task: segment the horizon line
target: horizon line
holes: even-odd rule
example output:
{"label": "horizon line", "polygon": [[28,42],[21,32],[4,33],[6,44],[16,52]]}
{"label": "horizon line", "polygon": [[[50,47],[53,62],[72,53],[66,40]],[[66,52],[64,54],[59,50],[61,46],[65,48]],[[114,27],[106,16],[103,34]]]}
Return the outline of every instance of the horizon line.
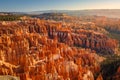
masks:
{"label": "horizon line", "polygon": [[17,12],[21,13],[28,12],[32,12],[45,11],[77,11],[90,10],[120,10],[120,9],[115,9],[117,8],[113,9],[77,9],[79,10],[75,9],[76,10],[72,9],[50,9],[46,10],[48,9],[44,10],[40,10],[28,11],[0,11],[0,13],[9,13],[16,12],[17,14]]}

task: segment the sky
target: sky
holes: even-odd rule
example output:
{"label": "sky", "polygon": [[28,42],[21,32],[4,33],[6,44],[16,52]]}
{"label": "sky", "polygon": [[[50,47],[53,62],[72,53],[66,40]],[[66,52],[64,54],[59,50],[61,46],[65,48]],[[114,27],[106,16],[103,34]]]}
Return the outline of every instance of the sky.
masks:
{"label": "sky", "polygon": [[49,10],[78,10],[93,9],[120,9],[120,0],[0,0],[0,12],[27,12],[34,11]]}

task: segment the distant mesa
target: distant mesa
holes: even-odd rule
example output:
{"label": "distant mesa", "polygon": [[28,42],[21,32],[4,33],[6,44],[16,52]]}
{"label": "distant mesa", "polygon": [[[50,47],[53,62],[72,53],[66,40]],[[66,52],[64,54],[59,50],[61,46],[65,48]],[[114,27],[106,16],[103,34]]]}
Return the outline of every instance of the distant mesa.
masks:
{"label": "distant mesa", "polygon": [[66,16],[68,14],[60,13],[44,13],[40,15],[51,16]]}
{"label": "distant mesa", "polygon": [[70,16],[64,13],[42,13],[44,14],[34,15],[33,16],[33,17],[37,17],[41,19],[47,19],[45,20],[52,19],[58,19],[66,17],[70,17]]}
{"label": "distant mesa", "polygon": [[92,15],[101,16],[105,16],[111,18],[120,18],[120,9],[91,9],[87,10],[52,10],[40,11],[36,11],[27,13],[27,14],[31,14],[38,15],[45,13],[62,13],[73,16],[88,16],[89,15],[94,16]]}

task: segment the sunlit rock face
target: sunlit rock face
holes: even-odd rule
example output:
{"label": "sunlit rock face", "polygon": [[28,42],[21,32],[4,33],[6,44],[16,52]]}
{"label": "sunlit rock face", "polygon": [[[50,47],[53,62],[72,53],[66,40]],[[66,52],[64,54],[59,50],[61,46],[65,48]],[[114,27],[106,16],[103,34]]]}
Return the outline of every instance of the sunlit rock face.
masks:
{"label": "sunlit rock face", "polygon": [[[37,19],[31,19],[26,21],[16,22],[7,22],[6,21],[6,25],[0,25],[0,75],[9,75],[16,76],[20,77],[20,80],[94,80],[94,76],[98,71],[99,73],[100,69],[99,62],[103,60],[103,58],[101,58],[96,54],[94,50],[99,51],[104,51],[108,50],[108,53],[114,53],[114,50],[117,46],[117,41],[109,38],[102,34],[99,34],[91,31],[81,30],[76,31],[76,32],[69,28],[63,27],[61,23],[54,22],[41,20]],[[77,48],[79,47],[84,47],[82,48]],[[7,23],[9,23],[9,25],[7,25]]]}
{"label": "sunlit rock face", "polygon": [[0,80],[20,80],[20,78],[12,76],[6,75],[2,75],[4,76],[0,76]]}
{"label": "sunlit rock face", "polygon": [[113,39],[111,39],[106,36],[102,34],[91,31],[81,30],[76,31],[78,32],[63,31],[59,31],[58,34],[58,38],[59,42],[63,42],[71,46],[71,45],[79,47],[89,48],[96,51],[97,52],[105,54],[112,54],[116,52],[116,48],[118,47],[118,41],[117,41]]}
{"label": "sunlit rock face", "polygon": [[48,37],[50,39],[55,39],[59,42],[65,43],[66,44],[70,46],[75,46],[80,47],[89,48],[96,51],[97,52],[104,54],[111,54],[116,53],[118,45],[118,41],[117,41],[113,39],[108,38],[107,36],[101,33],[90,30],[86,30],[82,29],[75,30],[72,28],[68,27],[68,25],[66,25],[66,26],[61,23],[60,23],[53,21],[48,21],[33,19],[32,21],[31,19],[26,21],[20,22],[6,22],[5,21],[6,25],[2,25],[0,26],[4,26],[0,28],[0,34],[13,34],[17,36],[22,34],[23,35],[27,35],[28,33],[32,33],[42,35]]}

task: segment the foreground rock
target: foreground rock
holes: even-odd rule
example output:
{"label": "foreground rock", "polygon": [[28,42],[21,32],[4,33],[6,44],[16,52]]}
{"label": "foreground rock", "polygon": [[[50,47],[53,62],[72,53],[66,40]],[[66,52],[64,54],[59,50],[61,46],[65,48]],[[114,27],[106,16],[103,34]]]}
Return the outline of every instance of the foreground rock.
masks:
{"label": "foreground rock", "polygon": [[[111,39],[105,36],[105,35],[90,31],[83,30],[79,30],[75,31],[70,28],[66,27],[63,27],[61,23],[47,21],[34,19],[18,22],[5,22],[1,22],[0,29],[0,75],[9,75],[16,76],[20,77],[20,80],[92,80],[96,79],[94,78],[97,72],[98,74],[100,70],[100,66],[99,63],[105,59],[97,55],[95,51],[99,51],[98,52],[102,51],[106,51],[111,54],[116,52],[115,51],[116,47],[117,49],[117,41],[113,39]],[[79,47],[83,47],[84,48],[79,48]]]}
{"label": "foreground rock", "polygon": [[20,78],[12,76],[7,75],[5,76],[0,76],[0,80],[20,80]]}

